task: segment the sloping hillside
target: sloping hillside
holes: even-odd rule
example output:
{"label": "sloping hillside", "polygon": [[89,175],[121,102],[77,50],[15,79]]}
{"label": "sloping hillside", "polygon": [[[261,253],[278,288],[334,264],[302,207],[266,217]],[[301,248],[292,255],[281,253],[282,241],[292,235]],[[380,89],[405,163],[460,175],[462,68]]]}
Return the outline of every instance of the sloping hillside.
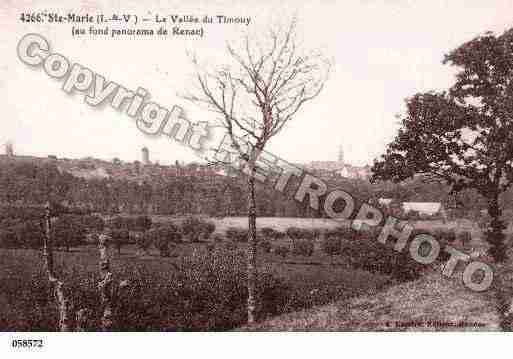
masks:
{"label": "sloping hillside", "polygon": [[303,331],[495,331],[500,330],[499,319],[491,293],[475,293],[465,288],[456,277],[450,280],[443,278],[438,273],[434,273],[415,281],[401,284],[376,293],[338,302],[304,311],[284,315],[264,322],[250,328],[246,327],[240,330]]}

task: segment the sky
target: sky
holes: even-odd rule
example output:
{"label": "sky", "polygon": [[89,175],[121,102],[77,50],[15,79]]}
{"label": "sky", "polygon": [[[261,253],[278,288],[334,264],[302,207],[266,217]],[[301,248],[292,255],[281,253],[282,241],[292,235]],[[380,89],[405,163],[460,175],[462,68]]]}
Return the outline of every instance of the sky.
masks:
{"label": "sky", "polygon": [[[0,98],[3,103],[0,124],[0,145],[7,141],[12,141],[16,154],[78,158],[90,156],[108,160],[117,157],[125,161],[140,160],[142,146],[150,148],[151,160],[164,164],[195,161],[196,157],[190,149],[166,138],[156,138],[143,135],[130,117],[109,107],[94,108],[83,102],[84,94],[66,94],[61,90],[62,82],[51,78],[40,68],[31,68],[17,59],[16,48],[19,41],[26,33],[38,33],[50,41],[51,51],[61,53],[73,62],[77,62],[130,89],[145,88],[151,95],[151,99],[171,109],[174,105],[182,106],[193,121],[208,121],[210,115],[176,95],[190,88],[190,79],[193,69],[185,51],[193,51],[213,64],[222,65],[226,55],[226,42],[236,42],[247,32],[252,36],[263,36],[264,30],[275,24],[288,22],[295,15],[298,19],[298,34],[303,40],[305,47],[319,49],[333,61],[332,73],[321,94],[313,101],[307,104],[269,145],[268,151],[290,162],[307,162],[317,160],[336,160],[339,147],[343,146],[346,162],[356,165],[369,164],[384,151],[398,129],[396,114],[404,113],[404,100],[418,92],[445,89],[451,85],[456,70],[442,64],[444,55],[461,44],[487,31],[500,33],[513,26],[511,15],[513,11],[513,1],[369,1],[262,0],[258,1],[162,1],[108,0],[56,1],[0,0]],[[217,24],[206,26],[204,38],[116,38],[72,37],[70,25],[26,23],[20,21],[21,12],[41,11],[84,14],[109,13],[146,15],[153,16],[157,13],[202,16],[206,14],[251,17],[250,26]]]}

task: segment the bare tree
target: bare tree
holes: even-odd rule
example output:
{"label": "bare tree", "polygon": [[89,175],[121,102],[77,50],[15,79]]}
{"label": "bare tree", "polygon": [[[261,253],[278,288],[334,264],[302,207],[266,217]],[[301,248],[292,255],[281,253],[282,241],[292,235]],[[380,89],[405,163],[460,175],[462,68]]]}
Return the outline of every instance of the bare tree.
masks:
{"label": "bare tree", "polygon": [[56,300],[59,317],[59,330],[65,332],[69,331],[72,329],[70,324],[71,320],[70,314],[72,305],[69,300],[69,296],[66,292],[65,283],[56,277],[54,270],[53,245],[51,235],[51,228],[52,208],[51,203],[49,200],[45,206],[44,225],[44,230],[43,255],[48,279],[54,290],[54,295]]}
{"label": "bare tree", "polygon": [[293,119],[303,105],[317,96],[323,88],[329,74],[330,64],[319,51],[302,51],[296,35],[296,23],[295,18],[286,29],[271,29],[264,40],[265,44],[246,35],[240,50],[229,44],[227,45],[228,63],[214,70],[209,70],[200,65],[195,55],[190,56],[195,67],[195,89],[182,97],[216,114],[216,123],[225,129],[237,157],[237,161],[244,165],[245,172],[248,176],[248,251],[247,255],[248,273],[248,324],[255,321],[256,304],[257,256],[256,220],[257,212],[255,188],[255,176],[257,172],[257,159],[271,139],[281,131],[287,123]]}

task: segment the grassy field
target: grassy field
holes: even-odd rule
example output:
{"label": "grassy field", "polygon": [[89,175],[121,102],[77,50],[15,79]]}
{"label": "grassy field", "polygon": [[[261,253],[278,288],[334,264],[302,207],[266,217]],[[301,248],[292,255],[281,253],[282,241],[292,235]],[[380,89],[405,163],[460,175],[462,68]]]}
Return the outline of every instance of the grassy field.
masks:
{"label": "grassy field", "polygon": [[[120,328],[120,330],[228,330],[242,322],[240,316],[244,314],[244,302],[231,299],[230,305],[237,305],[238,318],[219,318],[227,313],[211,312],[211,306],[220,307],[226,304],[226,298],[218,298],[219,294],[205,293],[213,289],[208,285],[203,289],[204,283],[228,280],[231,274],[220,273],[203,266],[203,262],[212,261],[206,243],[185,243],[177,246],[170,258],[161,258],[155,250],[143,255],[132,245],[124,247],[120,256],[112,250],[112,265],[114,274],[120,279],[146,278],[138,287],[142,293],[132,295],[138,300],[133,311],[153,318],[140,318],[140,324]],[[317,305],[325,304],[337,299],[355,296],[384,287],[392,281],[388,276],[376,274],[353,268],[348,264],[341,261],[330,264],[330,260],[319,252],[309,258],[289,256],[285,260],[274,255],[262,253],[260,257],[260,272],[271,274],[286,285],[286,292],[281,294],[284,298],[270,298],[281,302],[276,314],[295,311]],[[12,250],[0,249],[0,330],[55,330],[56,316],[51,294],[43,273],[41,252],[36,250]],[[96,283],[98,279],[98,253],[95,246],[80,246],[68,252],[55,252],[55,262],[60,276],[69,284],[78,307],[82,306],[94,308],[98,306]],[[231,250],[242,270],[244,265],[244,243]],[[227,257],[226,252],[213,255],[220,258]],[[219,242],[219,251],[226,245]],[[193,317],[196,311],[200,312],[197,319]],[[229,296],[236,293],[223,293]],[[204,299],[203,295],[212,297]]]}
{"label": "grassy field", "polygon": [[[124,245],[121,254],[111,250],[113,272],[119,280],[128,279],[133,285],[125,307],[120,311],[126,320],[117,330],[162,330],[166,331],[185,330],[228,330],[239,326],[245,319],[245,243],[224,242],[182,243],[173,248],[171,257],[163,259],[153,247],[148,253],[142,253],[133,245]],[[369,293],[376,293],[397,283],[391,276],[359,269],[350,261],[354,258],[339,256],[334,260],[323,253],[317,239],[314,254],[308,257],[289,254],[286,258],[262,251],[259,255],[259,271],[263,278],[263,319],[282,315],[295,317],[290,313],[334,302],[345,303]],[[44,274],[41,251],[24,249],[0,249],[0,330],[55,330],[57,317],[51,291]],[[69,252],[56,251],[55,261],[59,276],[68,283],[76,308],[98,308],[99,302],[96,284],[99,278],[98,267],[98,250],[93,244],[74,248]],[[257,228],[269,227],[284,232],[289,227],[328,229],[350,224],[323,219],[284,218],[257,218]],[[446,227],[472,231],[474,248],[482,244],[480,232],[470,221],[446,222],[439,221],[414,222],[414,227],[429,230]],[[217,234],[223,234],[230,227],[247,228],[247,219],[243,217],[214,218]],[[153,223],[180,222],[180,218],[165,216],[153,216]],[[291,239],[286,238],[273,241],[273,246],[291,246]]]}
{"label": "grassy field", "polygon": [[373,293],[338,301],[325,305],[276,317],[250,327],[243,327],[239,330],[264,331],[270,330],[277,331],[500,331],[500,319],[496,309],[496,302],[491,291],[480,293],[470,291],[462,285],[461,279],[457,276],[450,278],[441,277],[439,273],[433,273],[415,281],[404,283]]}

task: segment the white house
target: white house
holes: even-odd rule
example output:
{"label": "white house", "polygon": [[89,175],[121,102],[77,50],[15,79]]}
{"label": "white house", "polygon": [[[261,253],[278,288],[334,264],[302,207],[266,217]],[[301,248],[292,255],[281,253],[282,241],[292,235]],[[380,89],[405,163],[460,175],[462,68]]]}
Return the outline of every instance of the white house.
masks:
{"label": "white house", "polygon": [[387,207],[391,204],[392,200],[392,198],[380,198],[379,197],[378,202],[381,206]]}
{"label": "white house", "polygon": [[402,208],[405,213],[412,211],[416,211],[421,215],[426,215],[431,216],[436,215],[440,215],[445,218],[446,214],[445,210],[440,202],[402,202]]}

